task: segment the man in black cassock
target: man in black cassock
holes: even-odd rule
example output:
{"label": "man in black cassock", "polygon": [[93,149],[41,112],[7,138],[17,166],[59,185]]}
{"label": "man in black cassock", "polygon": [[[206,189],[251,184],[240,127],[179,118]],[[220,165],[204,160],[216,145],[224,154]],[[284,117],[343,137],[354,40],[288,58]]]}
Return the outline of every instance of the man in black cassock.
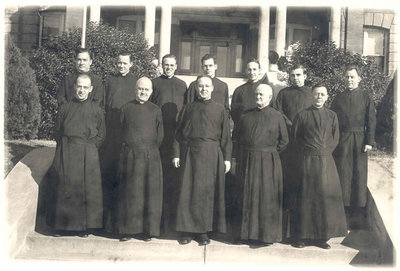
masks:
{"label": "man in black cassock", "polygon": [[248,81],[244,84],[236,88],[233,94],[231,102],[231,114],[234,125],[237,125],[240,119],[242,112],[252,108],[256,107],[254,96],[254,92],[258,85],[263,84],[270,84],[266,73],[261,77],[261,67],[259,61],[255,59],[253,59],[248,62],[246,72],[248,77]]}
{"label": "man in black cassock", "polygon": [[234,153],[237,158],[237,164],[236,172],[237,180],[235,184],[237,193],[235,197],[238,203],[236,208],[237,218],[235,222],[239,224],[239,230],[235,239],[245,240],[249,240],[251,244],[261,243],[263,245],[267,245],[282,240],[282,171],[281,164],[278,152],[282,151],[287,145],[289,139],[285,122],[280,112],[269,106],[273,93],[271,87],[265,84],[261,84],[256,88],[255,97],[257,107],[244,112],[241,117],[238,127],[236,127],[237,142],[236,149]]}
{"label": "man in black cassock", "polygon": [[[224,106],[229,113],[229,96],[228,85],[216,77],[217,65],[215,56],[210,54],[206,54],[201,58],[202,67],[201,65],[204,75],[210,76],[212,78],[214,89],[212,93],[211,99],[220,104]],[[197,99],[196,82],[198,81],[193,81],[189,86],[186,95],[186,103],[190,103]]]}
{"label": "man in black cassock", "polygon": [[229,119],[225,108],[211,99],[213,88],[211,77],[202,76],[197,79],[197,94],[199,99],[185,106],[180,113],[174,146],[174,155],[173,164],[176,168],[180,168],[180,185],[177,210],[176,230],[183,233],[179,241],[182,245],[189,243],[194,235],[197,235],[199,244],[206,245],[210,243],[208,233],[212,231],[226,233],[225,200],[225,175],[230,169],[230,164],[232,149],[230,134]]}
{"label": "man in black cassock", "polygon": [[75,96],[75,90],[74,85],[79,74],[86,74],[90,76],[93,89],[88,98],[89,100],[98,103],[103,108],[103,101],[104,89],[102,79],[98,76],[94,74],[90,71],[90,67],[92,64],[92,58],[90,50],[85,48],[78,48],[75,53],[76,55],[75,60],[75,64],[76,70],[65,77],[62,81],[57,90],[57,101],[59,106],[64,103],[67,103],[72,100]]}
{"label": "man in black cassock", "polygon": [[160,108],[148,100],[152,92],[152,85],[151,80],[146,77],[142,77],[137,81],[136,88],[136,99],[122,106],[121,111],[122,137],[122,144],[121,157],[119,163],[118,174],[119,184],[117,188],[116,207],[116,223],[115,228],[117,233],[121,235],[120,241],[128,241],[133,234],[142,234],[143,240],[150,241],[152,236],[159,236],[162,210],[163,183],[162,176],[162,168],[159,150],[163,137],[163,127],[162,114]]}
{"label": "man in black cassock", "polygon": [[106,116],[106,125],[107,133],[106,138],[99,152],[100,157],[103,182],[104,204],[104,226],[109,231],[113,231],[113,227],[115,218],[111,215],[116,214],[113,210],[115,201],[115,194],[113,190],[117,184],[116,176],[121,144],[121,130],[120,119],[121,107],[126,103],[135,100],[135,88],[137,77],[130,72],[130,69],[133,65],[130,52],[122,52],[118,54],[116,66],[118,70],[118,74],[108,78],[105,85],[105,100],[104,100]]}
{"label": "man in black cassock", "polygon": [[335,163],[332,156],[332,152],[336,147],[339,141],[339,128],[337,116],[334,112],[324,107],[324,104],[328,97],[327,90],[324,86],[318,85],[313,87],[312,93],[314,98],[314,105],[298,113],[293,122],[293,143],[297,152],[301,155],[298,156],[300,166],[297,175],[299,179],[299,185],[296,197],[296,206],[290,222],[291,236],[295,242],[292,245],[301,249],[308,243],[312,244],[325,249],[329,249],[330,245],[326,242],[333,237],[345,236],[347,232],[347,228],[343,202],[339,178]]}
{"label": "man in black cassock", "polygon": [[153,94],[149,100],[161,108],[163,118],[164,134],[164,138],[160,148],[160,152],[163,168],[164,191],[163,193],[164,199],[163,206],[162,229],[163,234],[171,234],[175,231],[176,207],[179,189],[177,185],[178,183],[178,170],[172,166],[171,161],[173,157],[172,149],[177,121],[177,117],[184,104],[185,96],[187,89],[186,83],[182,80],[174,76],[174,74],[177,68],[177,61],[175,56],[171,54],[167,54],[162,59],[163,75],[152,80],[153,86]]}
{"label": "man in black cassock", "polygon": [[276,98],[274,107],[283,114],[287,127],[289,135],[289,145],[280,155],[282,163],[283,175],[283,238],[287,238],[290,213],[296,205],[295,196],[298,184],[296,180],[298,179],[296,167],[298,167],[297,162],[299,161],[296,157],[297,153],[293,145],[293,139],[291,138],[291,134],[292,123],[297,113],[309,107],[313,104],[313,100],[310,87],[305,86],[305,81],[307,77],[306,70],[302,65],[294,65],[289,71],[290,86],[281,90]]}
{"label": "man in black cassock", "polygon": [[337,113],[340,130],[340,137],[339,144],[334,153],[334,155],[340,178],[342,189],[344,203],[350,213],[354,212],[359,213],[365,207],[367,199],[368,156],[368,151],[370,151],[375,144],[375,138],[376,119],[374,103],[369,96],[359,85],[361,80],[359,68],[356,66],[349,66],[346,70],[347,90],[337,95],[332,103],[331,109]]}
{"label": "man in black cassock", "polygon": [[51,186],[48,205],[47,222],[57,231],[56,236],[62,235],[67,231],[76,231],[80,237],[86,237],[90,229],[103,228],[103,210],[101,176],[98,154],[98,149],[105,137],[105,124],[103,111],[97,103],[93,102],[88,98],[93,88],[89,76],[81,73],[77,78],[75,85],[75,97],[67,103],[63,103],[58,110],[56,139],[57,145],[55,155],[49,174]]}

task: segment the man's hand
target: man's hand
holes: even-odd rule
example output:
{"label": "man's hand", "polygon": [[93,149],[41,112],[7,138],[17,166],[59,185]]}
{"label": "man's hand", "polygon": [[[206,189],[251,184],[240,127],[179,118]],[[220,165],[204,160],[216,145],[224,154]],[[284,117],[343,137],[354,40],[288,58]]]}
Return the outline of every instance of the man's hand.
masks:
{"label": "man's hand", "polygon": [[372,148],[372,146],[370,145],[364,145],[363,150],[363,152],[367,152],[371,150]]}
{"label": "man's hand", "polygon": [[231,167],[231,162],[229,161],[224,161],[225,167],[225,173],[229,172],[229,171]]}
{"label": "man's hand", "polygon": [[180,166],[180,159],[178,158],[173,158],[172,161],[172,163],[175,168],[179,168]]}

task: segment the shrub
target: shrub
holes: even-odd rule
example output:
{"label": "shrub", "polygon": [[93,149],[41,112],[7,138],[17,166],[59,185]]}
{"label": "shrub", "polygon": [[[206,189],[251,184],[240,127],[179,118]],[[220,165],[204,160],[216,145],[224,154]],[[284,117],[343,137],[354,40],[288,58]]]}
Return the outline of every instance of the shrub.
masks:
{"label": "shrub", "polygon": [[32,69],[29,65],[28,59],[24,57],[18,47],[13,42],[9,36],[6,36],[5,65],[5,139],[33,139],[37,138],[38,129],[40,121],[41,108],[39,98],[39,91],[36,84],[34,71]]}
{"label": "shrub", "polygon": [[294,46],[294,50],[289,65],[299,63],[305,66],[308,71],[307,80],[306,84],[311,85],[322,83],[326,85],[330,96],[327,102],[328,107],[336,95],[346,89],[345,76],[345,70],[348,65],[353,64],[359,66],[362,72],[362,80],[360,83],[360,87],[367,91],[377,106],[379,104],[386,91],[387,86],[389,82],[389,78],[381,73],[374,62],[373,58],[366,57],[359,54],[355,54],[336,47],[333,42],[313,42],[315,43]]}
{"label": "shrub", "polygon": [[[76,28],[68,32],[51,38],[40,47],[34,50],[31,60],[32,65],[36,72],[37,80],[40,92],[40,100],[43,108],[41,124],[39,128],[39,138],[53,139],[53,130],[55,118],[57,111],[57,104],[56,97],[57,87],[66,75],[75,69],[74,60],[74,52],[76,48],[80,47],[81,41],[81,28]],[[155,69],[151,62],[154,57],[154,53],[150,50],[142,34],[134,35],[127,32],[118,30],[103,23],[89,23],[86,30],[86,47],[91,50],[93,57],[93,63],[91,67],[91,71],[106,80],[109,75],[117,73],[116,65],[116,57],[120,51],[124,51],[131,52],[133,63],[131,70],[136,75],[141,76],[145,75],[151,78],[155,77],[156,73]]]}

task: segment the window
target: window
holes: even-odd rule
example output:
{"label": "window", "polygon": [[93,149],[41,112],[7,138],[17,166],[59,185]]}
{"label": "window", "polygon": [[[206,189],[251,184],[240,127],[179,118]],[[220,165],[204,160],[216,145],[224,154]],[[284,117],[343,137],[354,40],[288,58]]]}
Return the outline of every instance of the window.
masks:
{"label": "window", "polygon": [[369,27],[364,27],[363,51],[363,55],[373,57],[375,61],[375,65],[379,68],[382,73],[387,73],[387,62],[388,40],[389,34],[387,30],[381,28]]}
{"label": "window", "polygon": [[40,18],[41,18],[40,22],[39,39],[39,44],[40,46],[42,42],[46,40],[51,36],[55,36],[63,32],[65,28],[65,12],[63,11],[44,11],[40,13]]}
{"label": "window", "polygon": [[[135,34],[143,33],[144,31],[145,25],[145,21],[144,16],[140,15],[129,15],[127,16],[121,16],[117,18],[117,22],[116,25],[118,30],[124,30],[130,33]],[[156,18],[155,27],[155,34],[154,41],[155,45],[159,45],[160,27],[160,20]]]}

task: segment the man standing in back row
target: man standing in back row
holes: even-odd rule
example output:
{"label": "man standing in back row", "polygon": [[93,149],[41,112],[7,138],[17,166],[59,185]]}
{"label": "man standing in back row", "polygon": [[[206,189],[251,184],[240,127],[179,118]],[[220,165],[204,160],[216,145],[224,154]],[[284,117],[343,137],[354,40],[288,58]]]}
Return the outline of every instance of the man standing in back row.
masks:
{"label": "man standing in back row", "polygon": [[175,131],[177,123],[177,116],[184,104],[185,94],[187,90],[186,82],[174,76],[174,74],[177,68],[177,61],[175,56],[171,54],[167,54],[162,59],[163,74],[160,76],[152,80],[153,88],[153,93],[150,99],[151,102],[159,106],[162,112],[164,132],[164,138],[160,147],[160,153],[162,164],[164,185],[163,190],[163,208],[162,229],[162,233],[167,234],[175,231],[174,225],[176,217],[176,203],[178,195],[178,170],[172,166],[171,162],[173,157],[172,152],[172,147],[175,135]]}

